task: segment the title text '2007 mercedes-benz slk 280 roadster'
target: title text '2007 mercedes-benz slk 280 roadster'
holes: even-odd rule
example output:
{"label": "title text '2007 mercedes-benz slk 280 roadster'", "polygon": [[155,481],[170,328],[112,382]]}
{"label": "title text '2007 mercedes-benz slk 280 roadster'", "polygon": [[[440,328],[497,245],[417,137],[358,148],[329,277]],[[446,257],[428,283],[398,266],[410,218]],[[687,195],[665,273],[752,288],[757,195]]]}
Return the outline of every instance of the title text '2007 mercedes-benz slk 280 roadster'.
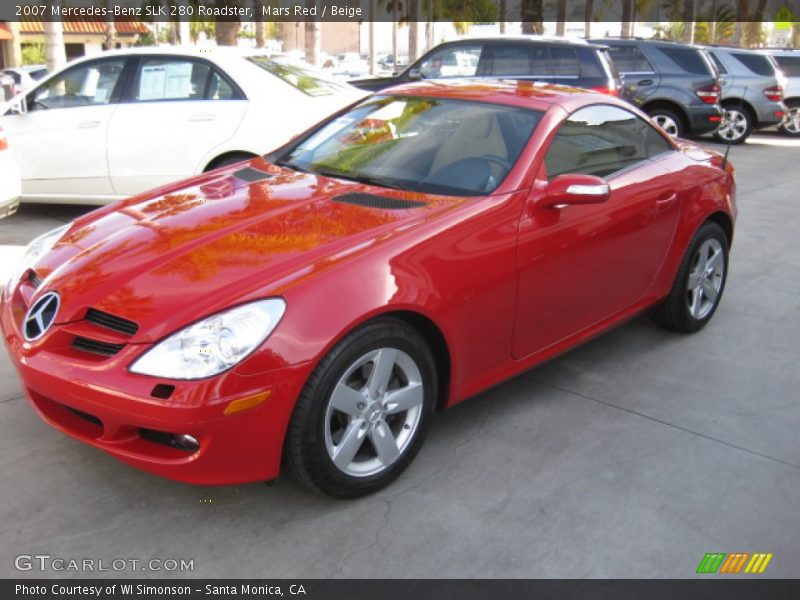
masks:
{"label": "title text '2007 mercedes-benz slk 280 roadster'", "polygon": [[307,486],[339,498],[373,492],[397,478],[418,452],[435,413],[562,352],[648,309],[663,326],[682,332],[698,331],[713,317],[724,289],[736,210],[733,168],[717,153],[668,136],[637,110],[614,98],[582,90],[525,82],[414,83],[380,93],[343,110],[269,155],[169,185],[92,212],[32,242],[17,273],[5,288],[0,316],[5,341],[32,405],[49,424],[134,466],[185,482],[223,484],[276,478],[282,464]]}

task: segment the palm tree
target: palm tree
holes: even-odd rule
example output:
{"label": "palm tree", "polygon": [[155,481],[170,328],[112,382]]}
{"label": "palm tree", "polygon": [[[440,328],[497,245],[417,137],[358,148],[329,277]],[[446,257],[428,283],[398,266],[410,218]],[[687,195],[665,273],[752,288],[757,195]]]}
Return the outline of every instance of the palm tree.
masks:
{"label": "palm tree", "polygon": [[263,0],[253,0],[253,7],[255,23],[255,32],[256,48],[265,48],[265,29],[262,12],[263,4]]}
{"label": "palm tree", "polygon": [[[241,24],[237,17],[236,20],[226,20],[222,21],[218,20],[216,24],[216,43],[220,46],[236,46],[238,43],[238,37],[240,30]],[[240,0],[216,0],[216,4],[220,8],[227,6],[234,6],[239,9],[240,4]]]}
{"label": "palm tree", "polygon": [[565,36],[566,16],[566,0],[557,0],[556,11],[556,35],[561,36]]}
{"label": "palm tree", "polygon": [[[48,71],[54,71],[66,64],[66,59],[65,48],[63,38],[63,23],[60,21],[44,21],[44,27],[45,49],[46,62]],[[60,0],[56,0],[53,5],[57,6],[60,4]]]}

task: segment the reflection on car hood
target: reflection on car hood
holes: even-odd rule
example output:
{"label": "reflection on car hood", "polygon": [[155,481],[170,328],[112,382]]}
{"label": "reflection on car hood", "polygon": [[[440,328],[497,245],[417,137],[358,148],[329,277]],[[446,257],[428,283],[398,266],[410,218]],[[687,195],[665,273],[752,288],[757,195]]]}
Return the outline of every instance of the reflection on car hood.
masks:
{"label": "reflection on car hood", "polygon": [[[425,221],[463,203],[466,199],[392,190],[290,171],[254,158],[247,169],[241,165],[199,177],[106,207],[80,218],[66,236],[35,266],[45,289],[57,290],[62,296],[58,322],[80,320],[89,306],[138,322],[140,332],[133,341],[147,341],[165,333],[183,318],[194,318],[219,310],[255,293],[280,293],[299,279],[305,279],[395,237]],[[391,199],[387,202],[352,201],[355,196],[380,195]],[[165,312],[165,306],[186,305],[186,315]]]}

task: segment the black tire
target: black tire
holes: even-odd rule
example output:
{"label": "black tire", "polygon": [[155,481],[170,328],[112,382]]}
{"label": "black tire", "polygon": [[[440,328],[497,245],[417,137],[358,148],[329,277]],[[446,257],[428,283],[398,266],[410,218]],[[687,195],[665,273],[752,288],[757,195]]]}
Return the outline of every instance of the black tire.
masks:
{"label": "black tire", "polygon": [[234,153],[214,160],[205,168],[204,172],[208,172],[217,169],[232,165],[240,162],[247,161],[255,157],[255,155],[244,153]]}
{"label": "black tire", "polygon": [[[651,313],[654,319],[660,326],[682,333],[693,333],[703,328],[711,319],[716,311],[723,294],[728,272],[728,263],[729,243],[723,229],[716,223],[707,220],[699,229],[690,243],[682,260],[670,293]],[[698,318],[693,315],[690,309],[691,293],[689,289],[690,277],[695,271],[699,251],[708,240],[715,240],[719,245],[722,251],[722,274],[718,293],[715,300],[707,307],[707,311]]]}
{"label": "black tire", "polygon": [[[298,481],[313,490],[338,498],[353,498],[372,493],[390,484],[406,469],[420,449],[426,436],[436,401],[438,385],[434,358],[423,337],[414,329],[396,318],[384,317],[370,322],[350,333],[330,350],[313,371],[298,399],[288,429],[284,451],[284,464]],[[327,447],[326,433],[328,408],[335,388],[351,367],[369,353],[384,348],[400,350],[413,360],[421,377],[423,399],[415,426],[398,458],[382,471],[374,474],[354,476],[345,472],[335,465]],[[377,456],[377,451],[370,441],[367,450],[371,449]]]}
{"label": "black tire", "polygon": [[[793,137],[795,138],[800,137],[800,125],[797,119],[798,112],[800,112],[800,100],[791,100],[787,102],[787,118],[778,128],[781,133],[787,136]],[[792,125],[788,129],[786,125],[787,119],[792,119]]]}
{"label": "black tire", "polygon": [[682,117],[674,111],[667,108],[658,107],[649,111],[649,115],[652,121],[664,129],[665,132],[672,137],[684,137],[686,130]]}
{"label": "black tire", "polygon": [[730,138],[723,135],[725,128],[719,129],[713,133],[714,137],[718,142],[736,145],[744,143],[751,135],[755,121],[755,117],[752,112],[747,106],[741,105],[737,102],[733,101],[722,107],[726,118],[732,114],[738,119],[740,114],[743,120],[743,131],[736,137]]}

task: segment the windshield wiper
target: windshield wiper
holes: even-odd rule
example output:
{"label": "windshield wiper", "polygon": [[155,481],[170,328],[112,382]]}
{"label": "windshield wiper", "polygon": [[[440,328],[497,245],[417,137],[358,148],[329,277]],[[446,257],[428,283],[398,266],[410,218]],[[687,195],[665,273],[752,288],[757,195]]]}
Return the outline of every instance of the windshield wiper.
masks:
{"label": "windshield wiper", "polygon": [[341,173],[336,171],[318,170],[314,172],[324,176],[343,179],[383,187],[407,191],[417,191],[406,185],[399,183],[395,180],[371,175]]}

